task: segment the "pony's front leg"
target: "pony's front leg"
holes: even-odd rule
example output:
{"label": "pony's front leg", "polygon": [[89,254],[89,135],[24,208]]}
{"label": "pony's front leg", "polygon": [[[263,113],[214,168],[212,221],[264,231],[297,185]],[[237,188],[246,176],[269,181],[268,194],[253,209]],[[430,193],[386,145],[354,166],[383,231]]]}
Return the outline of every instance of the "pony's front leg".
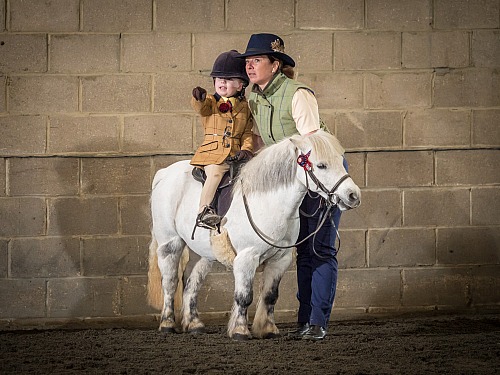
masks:
{"label": "pony's front leg", "polygon": [[203,322],[199,318],[197,306],[197,301],[198,293],[212,265],[212,261],[202,257],[194,266],[188,279],[185,286],[183,298],[182,321],[183,331],[191,333],[204,333],[204,326]]}
{"label": "pony's front leg", "polygon": [[175,329],[176,325],[175,320],[174,303],[175,293],[178,282],[178,267],[183,248],[185,244],[180,238],[173,238],[168,242],[159,246],[157,250],[158,258],[158,264],[162,277],[162,284],[164,299],[160,322],[160,331],[166,333],[176,333]]}
{"label": "pony's front leg", "polygon": [[237,254],[234,260],[233,267],[234,280],[235,284],[234,297],[234,301],[228,327],[228,336],[236,340],[246,340],[252,338],[248,326],[248,308],[252,302],[253,298],[253,283],[256,270],[259,264],[259,257],[249,251],[244,251]]}
{"label": "pony's front leg", "polygon": [[274,338],[279,335],[279,331],[275,324],[274,315],[274,308],[278,298],[279,285],[283,275],[289,267],[292,260],[292,252],[287,250],[282,250],[264,263],[264,269],[262,277],[262,286],[261,291],[257,305],[256,313],[252,327],[252,334],[258,338]]}

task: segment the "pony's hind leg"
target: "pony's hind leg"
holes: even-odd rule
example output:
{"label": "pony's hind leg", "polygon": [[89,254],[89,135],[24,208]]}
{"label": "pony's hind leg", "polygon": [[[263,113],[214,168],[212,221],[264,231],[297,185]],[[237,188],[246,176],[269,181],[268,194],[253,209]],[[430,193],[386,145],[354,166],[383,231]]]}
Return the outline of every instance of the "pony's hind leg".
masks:
{"label": "pony's hind leg", "polygon": [[267,260],[264,265],[264,269],[262,277],[262,286],[261,291],[257,305],[256,312],[252,326],[252,333],[255,338],[274,338],[279,335],[279,331],[275,324],[274,315],[274,309],[278,296],[279,285],[283,275],[290,265],[292,258],[292,251],[280,251],[273,257]]}
{"label": "pony's hind leg", "polygon": [[178,283],[179,278],[178,271],[178,267],[185,243],[180,237],[172,237],[169,241],[158,246],[157,252],[158,258],[158,264],[162,277],[162,281],[163,295],[164,299],[160,322],[160,331],[167,333],[174,333],[176,325],[175,320],[175,314],[174,305],[175,293]]}
{"label": "pony's hind leg", "polygon": [[204,333],[204,326],[203,322],[199,318],[197,306],[197,301],[198,293],[208,273],[211,269],[212,261],[202,257],[194,266],[184,288],[182,318],[182,326],[184,332],[195,333]]}

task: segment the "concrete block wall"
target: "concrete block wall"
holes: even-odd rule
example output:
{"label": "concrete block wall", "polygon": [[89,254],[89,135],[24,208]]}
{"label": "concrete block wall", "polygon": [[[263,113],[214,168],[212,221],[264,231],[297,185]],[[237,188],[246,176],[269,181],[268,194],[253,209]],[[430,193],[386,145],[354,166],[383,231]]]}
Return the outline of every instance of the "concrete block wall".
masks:
{"label": "concrete block wall", "polygon": [[[217,54],[230,49],[244,50],[252,32],[274,32],[284,37],[287,52],[297,61],[298,78],[315,89],[323,119],[345,146],[352,176],[363,189],[363,203],[357,210],[344,214],[341,224],[340,275],[333,319],[341,314],[392,313],[439,309],[488,309],[500,307],[500,0],[289,0],[271,1],[219,0],[180,2],[169,0],[0,0],[0,327],[64,323],[70,321],[121,321],[146,318],[157,312],[146,306],[145,293],[150,220],[148,204],[151,180],[157,170],[181,159],[189,159],[202,138],[202,129],[188,102],[193,86],[212,87],[209,71]],[[199,305],[205,316],[224,321],[232,300],[232,275],[218,264],[208,278]],[[293,320],[296,309],[294,267],[285,274],[276,313],[278,320]]]}

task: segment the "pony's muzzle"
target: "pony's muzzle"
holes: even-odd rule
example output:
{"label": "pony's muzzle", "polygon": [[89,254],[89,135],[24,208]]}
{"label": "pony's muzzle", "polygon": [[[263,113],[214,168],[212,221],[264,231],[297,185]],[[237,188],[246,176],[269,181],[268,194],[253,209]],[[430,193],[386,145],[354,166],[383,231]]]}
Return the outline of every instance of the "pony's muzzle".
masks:
{"label": "pony's muzzle", "polygon": [[351,208],[357,208],[360,204],[361,203],[360,194],[356,192],[352,192],[348,195],[349,199],[349,204]]}
{"label": "pony's muzzle", "polygon": [[356,208],[361,204],[361,194],[359,188],[357,189],[349,189],[349,191],[345,193],[343,197],[339,197],[338,203],[337,203],[340,209],[344,211],[344,210],[348,210]]}

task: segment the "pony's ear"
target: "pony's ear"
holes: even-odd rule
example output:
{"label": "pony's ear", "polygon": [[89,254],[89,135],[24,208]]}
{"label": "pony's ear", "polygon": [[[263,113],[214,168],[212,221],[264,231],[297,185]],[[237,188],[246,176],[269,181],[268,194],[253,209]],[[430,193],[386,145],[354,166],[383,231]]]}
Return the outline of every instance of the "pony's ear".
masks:
{"label": "pony's ear", "polygon": [[304,152],[303,146],[304,144],[303,140],[303,136],[299,135],[295,135],[289,138],[289,139],[291,142],[295,147],[303,152]]}

